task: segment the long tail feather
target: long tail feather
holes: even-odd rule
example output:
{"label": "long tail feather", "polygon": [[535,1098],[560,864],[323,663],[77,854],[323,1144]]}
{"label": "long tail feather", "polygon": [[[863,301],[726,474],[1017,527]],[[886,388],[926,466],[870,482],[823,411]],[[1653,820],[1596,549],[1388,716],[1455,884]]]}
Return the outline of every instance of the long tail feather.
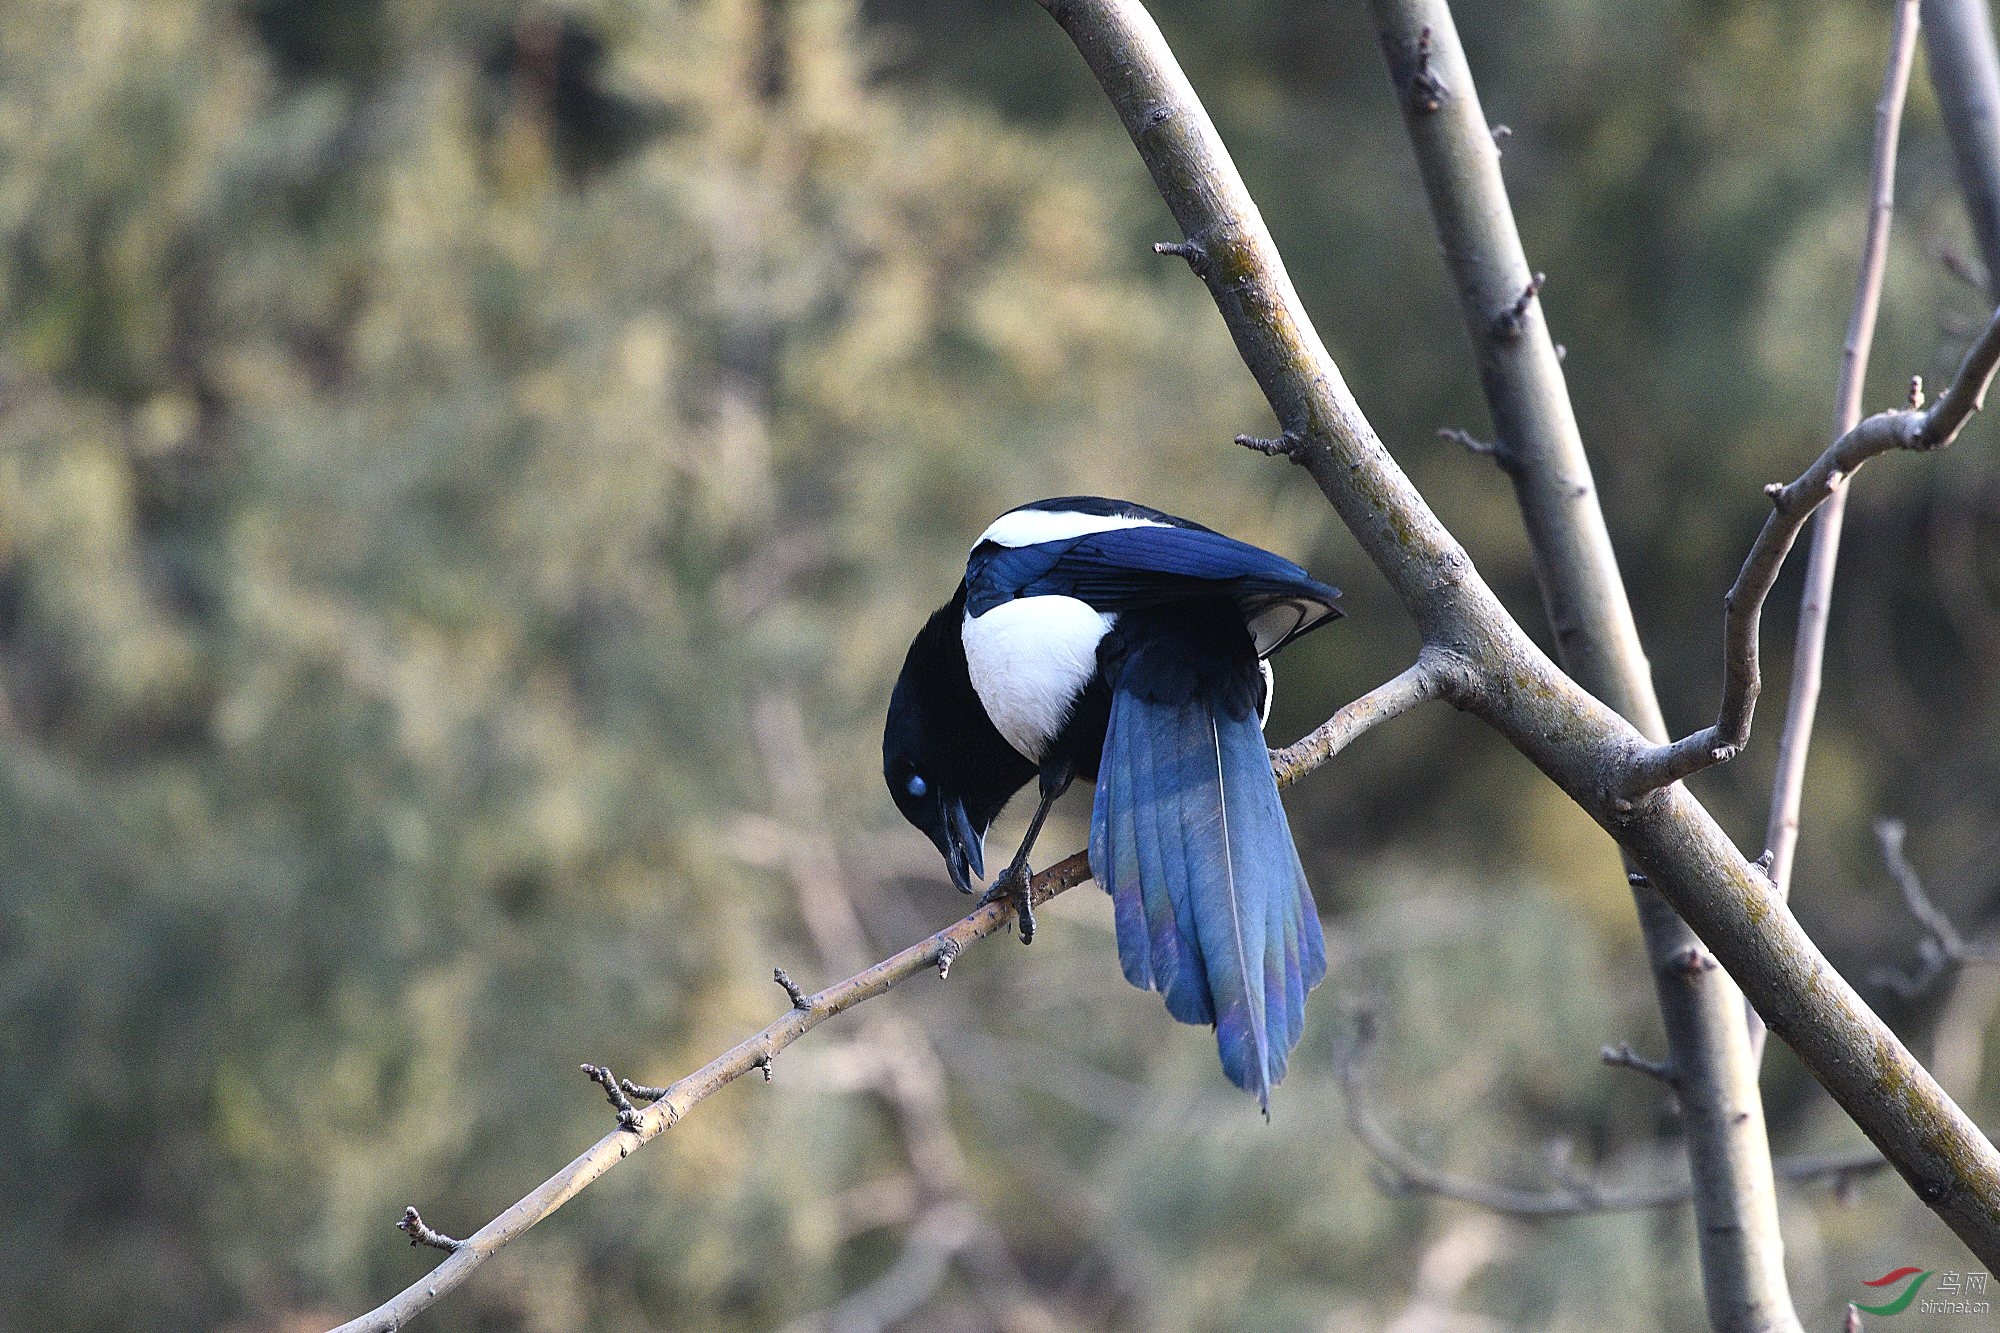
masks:
{"label": "long tail feather", "polygon": [[1326,975],[1322,932],[1283,810],[1255,713],[1195,690],[1190,697],[1148,697],[1143,653],[1114,691],[1093,815],[1090,848],[1091,869],[1113,898],[1123,972],[1134,985],[1162,991],[1170,1013],[1185,1023],[1213,1022],[1225,1073],[1266,1106],[1302,1033],[1304,998]]}

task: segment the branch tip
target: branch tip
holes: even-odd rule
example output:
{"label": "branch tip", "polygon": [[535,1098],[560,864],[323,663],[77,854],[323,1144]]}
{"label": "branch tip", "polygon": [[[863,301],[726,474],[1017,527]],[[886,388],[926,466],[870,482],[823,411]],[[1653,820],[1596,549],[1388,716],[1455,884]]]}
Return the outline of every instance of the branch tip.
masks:
{"label": "branch tip", "polygon": [[1455,427],[1440,427],[1436,433],[1438,438],[1458,444],[1468,452],[1478,456],[1493,457],[1498,461],[1502,455],[1498,443],[1480,440],[1466,431]]}
{"label": "branch tip", "polygon": [[411,1246],[426,1246],[452,1253],[458,1250],[466,1243],[446,1235],[427,1225],[416,1206],[406,1206],[401,1218],[394,1225],[409,1237]]}
{"label": "branch tip", "polygon": [[1304,454],[1304,438],[1301,433],[1287,429],[1274,439],[1241,434],[1234,437],[1235,444],[1267,456],[1285,457],[1295,462],[1300,461]]}
{"label": "branch tip", "polygon": [[773,980],[784,989],[795,1010],[809,1013],[813,1006],[812,997],[806,994],[798,984],[794,982],[783,968],[773,968]]}
{"label": "branch tip", "polygon": [[617,1120],[622,1130],[639,1133],[641,1113],[627,1095],[620,1080],[606,1067],[584,1062],[580,1067],[583,1073],[603,1089],[609,1102],[617,1112]]}
{"label": "branch tip", "polygon": [[1535,271],[1512,305],[1501,312],[1494,319],[1494,333],[1501,338],[1510,340],[1519,338],[1525,330],[1528,314],[1546,281],[1546,274]]}
{"label": "branch tip", "polygon": [[960,956],[962,949],[955,940],[947,939],[940,948],[936,964],[940,980],[948,980],[953,963]]}
{"label": "branch tip", "polygon": [[1628,1069],[1654,1079],[1671,1088],[1678,1087],[1679,1078],[1670,1061],[1655,1061],[1640,1056],[1626,1043],[1620,1043],[1616,1046],[1605,1045],[1601,1051],[1601,1061],[1608,1066]]}
{"label": "branch tip", "polygon": [[1203,246],[1197,240],[1190,239],[1182,241],[1155,242],[1153,246],[1154,254],[1179,257],[1186,261],[1191,271],[1198,277],[1206,278],[1209,268],[1208,257]]}
{"label": "branch tip", "polygon": [[1501,151],[1500,146],[1504,141],[1512,137],[1513,132],[1509,126],[1503,123],[1492,125],[1490,132],[1497,153]]}

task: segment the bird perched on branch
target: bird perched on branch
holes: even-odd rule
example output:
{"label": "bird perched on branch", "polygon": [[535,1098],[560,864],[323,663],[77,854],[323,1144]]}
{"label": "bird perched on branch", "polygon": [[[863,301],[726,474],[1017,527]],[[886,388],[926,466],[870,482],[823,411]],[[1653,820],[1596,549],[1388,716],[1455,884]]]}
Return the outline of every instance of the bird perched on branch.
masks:
{"label": "bird perched on branch", "polygon": [[1266,1108],[1301,1032],[1303,998],[1326,974],[1322,930],[1281,804],[1262,731],[1271,700],[1270,654],[1337,615],[1338,592],[1276,555],[1142,505],[1096,497],[1060,497],[1022,506],[997,519],[974,544],[958,591],[916,635],[892,695],[884,737],[884,776],[900,812],[936,844],[961,892],[984,874],[983,837],[1011,796],[1037,778],[1040,800],[1020,848],[985,896],[1014,901],[1024,944],[1034,937],[1029,855],[1051,806],[1077,777],[1096,783],[1088,852],[1093,876],[1112,894],[1122,971],[1136,987],[1159,990],[1176,1020],[1214,1025],[1225,1073]]}

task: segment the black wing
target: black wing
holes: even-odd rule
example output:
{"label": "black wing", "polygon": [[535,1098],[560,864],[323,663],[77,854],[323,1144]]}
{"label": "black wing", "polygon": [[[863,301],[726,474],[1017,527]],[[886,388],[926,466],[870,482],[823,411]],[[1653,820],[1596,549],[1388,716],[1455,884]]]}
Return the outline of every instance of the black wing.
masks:
{"label": "black wing", "polygon": [[983,543],[973,551],[967,566],[967,613],[975,616],[1016,598],[1053,595],[1075,597],[1106,613],[1158,607],[1194,598],[1225,596],[1237,602],[1255,638],[1259,656],[1267,656],[1300,635],[1338,616],[1338,590],[1312,578],[1302,567],[1272,553],[1201,527],[1146,526],[1117,529],[1023,547]]}

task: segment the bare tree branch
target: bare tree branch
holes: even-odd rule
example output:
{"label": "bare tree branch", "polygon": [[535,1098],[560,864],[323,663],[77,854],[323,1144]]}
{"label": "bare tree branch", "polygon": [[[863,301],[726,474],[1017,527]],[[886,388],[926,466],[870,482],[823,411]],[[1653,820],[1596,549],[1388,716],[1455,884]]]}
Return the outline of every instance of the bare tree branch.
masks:
{"label": "bare tree branch", "polygon": [[1871,978],[1906,999],[1924,993],[1946,970],[1970,964],[2000,963],[2000,946],[1967,942],[1947,915],[1933,903],[1905,852],[1906,827],[1900,820],[1878,820],[1875,830],[1881,855],[1901,894],[1907,910],[1923,931],[1914,968],[1881,968],[1871,973]]}
{"label": "bare tree branch", "polygon": [[1717,723],[1667,745],[1653,747],[1633,757],[1627,772],[1627,799],[1665,787],[1734,756],[1747,741],[1761,682],[1758,642],[1762,610],[1786,557],[1807,520],[1869,460],[1894,450],[1931,451],[1949,446],[1982,403],[2000,362],[2000,309],[1996,311],[1965,356],[1945,392],[1927,409],[1913,407],[1869,415],[1840,437],[1796,481],[1765,487],[1773,507],[1725,601],[1725,684]]}
{"label": "bare tree branch", "polygon": [[[1615,1185],[1579,1176],[1570,1163],[1567,1144],[1553,1143],[1546,1166],[1555,1182],[1551,1189],[1535,1189],[1502,1184],[1449,1172],[1403,1144],[1375,1111],[1365,1058],[1374,1038],[1373,1014],[1357,1013],[1355,1035],[1337,1050],[1332,1069],[1342,1089],[1347,1120],[1355,1136],[1380,1167],[1375,1181],[1389,1194],[1425,1194],[1457,1200],[1503,1215],[1532,1218],[1562,1217],[1649,1210],[1687,1205],[1697,1196],[1693,1180],[1684,1177]],[[1779,1159],[1773,1165],[1774,1178],[1797,1184],[1830,1179],[1838,1186],[1883,1169],[1887,1164],[1875,1148],[1865,1147]]]}
{"label": "bare tree branch", "polygon": [[1339,710],[1320,727],[1286,748],[1272,752],[1273,766],[1280,776],[1280,786],[1285,786],[1331,759],[1362,733],[1440,695],[1444,687],[1444,665],[1438,656],[1426,654],[1402,673]]}
{"label": "bare tree branch", "polygon": [[[1412,52],[1423,47],[1431,77],[1451,94],[1434,113],[1420,113],[1404,98],[1406,124],[1497,434],[1495,453],[1512,482],[1534,558],[1534,568],[1563,669],[1656,743],[1668,735],[1598,496],[1556,345],[1537,304],[1544,276],[1530,271],[1502,174],[1500,160],[1447,0],[1373,0],[1374,21],[1393,81],[1412,76]],[[1741,1031],[1745,1002],[1733,979],[1719,968],[1690,974],[1671,965],[1697,945],[1696,937],[1627,858],[1626,865],[1670,1053],[1665,1067],[1633,1060],[1634,1069],[1671,1069],[1683,1111],[1684,1143],[1692,1179],[1705,1301],[1713,1328],[1754,1333],[1798,1328],[1785,1274],[1778,1209],[1754,1059]]]}
{"label": "bare tree branch", "polygon": [[[1493,726],[1623,844],[1646,875],[1734,976],[1772,1028],[1936,1212],[1981,1258],[2000,1265],[2000,1154],[1832,966],[1700,804],[1681,785],[1628,796],[1632,760],[1653,748],[1639,733],[1558,669],[1521,631],[1376,437],[1312,326],[1228,153],[1151,18],[1136,0],[1044,0],[1103,87],[1188,242],[1201,247],[1201,273],[1245,362],[1265,392],[1284,432],[1298,442],[1287,457],[1306,470],[1412,617],[1427,644],[1446,655],[1445,697]],[[1897,443],[1942,444],[1938,431],[1962,424],[1980,374],[1927,414],[1889,414],[1889,423],[1857,427],[1856,448],[1885,432]]]}
{"label": "bare tree branch", "polygon": [[[1521,631],[1376,437],[1308,319],[1234,165],[1156,26],[1137,0],[1043,0],[1104,87],[1178,223],[1245,362],[1265,391],[1281,424],[1285,455],[1308,472],[1412,616],[1434,660],[1442,696],[1492,725],[1626,846],[1644,872],[1737,978],[1770,1024],[1932,1209],[1989,1265],[2000,1265],[2000,1154],[1820,953],[1767,884],[1683,787],[1629,796],[1629,772],[1648,741],[1556,667]],[[465,1241],[433,1272],[344,1330],[394,1329],[464,1281],[479,1264],[728,1083],[756,1068],[815,1027],[997,932],[1012,916],[1009,904],[996,902],[866,970],[821,991],[661,1094],[657,1100]],[[1892,413],[1865,421],[1778,501],[1784,515],[1832,473],[1892,447],[1938,448],[1965,423],[2000,357],[2000,319],[1995,319],[1948,392],[1930,412]],[[1041,903],[1088,877],[1080,853],[1035,876],[1032,898]],[[1674,966],[1691,978],[1714,966],[1698,950]]]}
{"label": "bare tree branch", "polygon": [[[1781,734],[1765,842],[1771,884],[1780,898],[1788,895],[1799,830],[1799,816],[1806,766],[1820,691],[1826,637],[1848,486],[1838,484],[1816,514],[1796,634],[1785,720]],[[1868,361],[1886,272],[1889,235],[1894,206],[1897,143],[1914,57],[1918,26],[1918,0],[1897,0],[1885,78],[1878,101],[1871,164],[1870,207],[1854,301],[1842,354],[1832,436],[1838,439],[1859,424]],[[1761,1058],[1765,1031],[1752,1010],[1748,1013],[1753,1054]]]}
{"label": "bare tree branch", "polygon": [[[1027,1316],[1034,1304],[1004,1239],[979,1208],[970,1188],[967,1156],[948,1115],[946,1075],[927,1030],[891,1012],[871,1009],[861,1020],[852,1045],[868,1053],[865,1087],[884,1103],[924,1207],[908,1224],[902,1256],[874,1281],[820,1314],[801,1317],[797,1325],[833,1329],[874,1329],[904,1318],[944,1281],[952,1266],[977,1237],[983,1262],[978,1277],[997,1286],[1004,1303]],[[842,972],[864,968],[871,951],[841,864],[799,702],[787,692],[762,697],[752,709],[752,728],[772,803],[793,824],[786,860],[800,914],[823,965]],[[1031,1323],[1050,1324],[1046,1315],[1034,1310]]]}
{"label": "bare tree branch", "polygon": [[[1013,909],[1003,901],[985,904],[951,926],[849,978],[808,997],[809,1007],[794,1007],[760,1031],[667,1088],[644,1090],[661,1094],[638,1113],[631,1128],[621,1128],[605,1136],[537,1188],[465,1240],[442,1264],[378,1309],[340,1326],[334,1333],[389,1333],[460,1285],[481,1263],[553,1212],[604,1173],[675,1124],[694,1107],[740,1077],[764,1066],[770,1058],[822,1023],[936,965],[948,947],[961,950],[996,933],[1012,919]],[[1090,878],[1085,857],[1079,852],[1034,876],[1032,891],[1036,904],[1044,902]]]}
{"label": "bare tree branch", "polygon": [[[982,905],[960,921],[814,995],[800,994],[786,1014],[695,1072],[666,1087],[643,1087],[601,1071],[606,1092],[652,1102],[644,1109],[619,1107],[621,1125],[455,1248],[446,1261],[377,1309],[339,1326],[333,1333],[389,1333],[455,1289],[485,1260],[552,1213],[606,1171],[674,1125],[695,1106],[748,1072],[768,1069],[774,1056],[823,1022],[933,967],[943,971],[968,947],[999,932],[1013,919],[1014,909],[1004,900]],[[1312,734],[1329,733],[1339,739],[1276,755],[1274,768],[1281,785],[1287,785],[1325,762],[1357,734],[1394,717],[1421,700],[1414,697],[1400,707],[1385,707],[1378,696],[1410,678],[1413,669],[1352,704]],[[1032,897],[1037,906],[1091,878],[1085,853],[1076,853],[1033,876]],[[846,953],[860,938],[858,921],[841,923],[839,907],[820,899],[806,911],[814,930],[837,956]],[[827,863],[794,862],[794,871],[810,878],[827,873]],[[924,1150],[912,1148],[912,1162],[922,1179]],[[914,1094],[898,1093],[906,1106]],[[929,1120],[942,1117],[940,1105]]]}
{"label": "bare tree branch", "polygon": [[[2000,276],[2000,63],[1988,0],[1921,0],[1928,72],[1938,99],[1941,118],[1953,148],[1960,183],[1989,284]],[[1989,298],[2000,300],[2000,292],[1988,289]]]}

